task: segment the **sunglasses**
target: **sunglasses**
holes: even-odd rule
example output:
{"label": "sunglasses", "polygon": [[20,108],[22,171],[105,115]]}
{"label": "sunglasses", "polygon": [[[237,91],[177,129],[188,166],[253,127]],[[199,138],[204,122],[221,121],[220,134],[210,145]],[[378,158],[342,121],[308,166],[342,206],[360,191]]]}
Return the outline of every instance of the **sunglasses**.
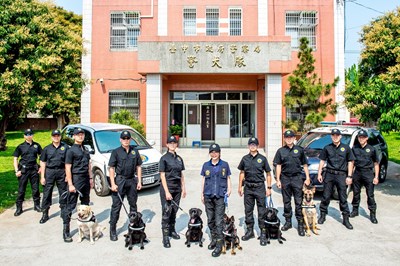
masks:
{"label": "sunglasses", "polygon": [[130,140],[130,138],[126,137],[121,139],[125,140]]}

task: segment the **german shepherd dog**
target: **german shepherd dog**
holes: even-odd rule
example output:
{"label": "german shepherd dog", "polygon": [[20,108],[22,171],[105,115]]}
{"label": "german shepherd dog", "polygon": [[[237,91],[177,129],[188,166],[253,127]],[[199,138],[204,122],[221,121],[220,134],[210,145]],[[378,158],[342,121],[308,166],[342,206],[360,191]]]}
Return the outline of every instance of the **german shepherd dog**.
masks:
{"label": "german shepherd dog", "polygon": [[316,206],[313,200],[314,195],[316,190],[315,187],[307,186],[303,185],[303,190],[302,212],[304,218],[304,222],[306,229],[306,235],[308,236],[312,235],[310,233],[312,229],[312,231],[315,235],[319,235],[318,231],[316,230],[320,230],[317,226],[317,213]]}
{"label": "german shepherd dog", "polygon": [[223,217],[224,225],[223,233],[224,235],[224,243],[222,251],[222,254],[226,254],[226,250],[231,249],[231,255],[236,255],[235,248],[242,250],[242,248],[240,245],[240,240],[238,236],[237,235],[237,230],[235,224],[235,220],[234,216],[228,217],[227,214],[224,214],[224,219]]}
{"label": "german shepherd dog", "polygon": [[185,235],[186,235],[186,241],[185,243],[187,247],[190,247],[192,241],[193,242],[198,242],[200,247],[204,246],[203,245],[202,238],[203,238],[203,234],[202,230],[203,226],[203,222],[201,218],[202,210],[201,210],[197,208],[191,208],[189,211],[190,218],[188,224],[188,229]]}
{"label": "german shepherd dog", "polygon": [[144,250],[144,242],[148,242],[146,240],[145,226],[146,226],[142,219],[142,214],[139,212],[132,212],[128,215],[129,219],[128,233],[124,235],[125,239],[125,247],[126,247],[130,250],[132,250],[134,244],[140,244],[140,249]]}

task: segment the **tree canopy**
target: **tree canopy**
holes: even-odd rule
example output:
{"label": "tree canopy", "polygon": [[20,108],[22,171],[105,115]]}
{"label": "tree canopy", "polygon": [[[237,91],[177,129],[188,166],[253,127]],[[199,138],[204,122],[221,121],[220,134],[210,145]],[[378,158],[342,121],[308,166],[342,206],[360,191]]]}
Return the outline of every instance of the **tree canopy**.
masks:
{"label": "tree canopy", "polygon": [[367,123],[372,121],[377,122],[380,130],[387,132],[393,130],[400,131],[400,23],[400,7],[395,10],[384,15],[373,21],[368,25],[363,28],[360,41],[363,43],[364,47],[361,53],[361,59],[358,68],[354,66],[347,71],[346,75],[345,104],[353,114],[359,117],[360,121]]}
{"label": "tree canopy", "polygon": [[4,144],[5,131],[10,121],[14,121],[19,117],[24,116],[29,112],[40,112],[44,115],[67,116],[76,114],[79,110],[81,92],[85,82],[82,78],[81,69],[82,44],[81,29],[81,17],[72,13],[56,7],[49,3],[40,2],[35,0],[3,0],[0,6],[0,127],[0,141]]}
{"label": "tree canopy", "polygon": [[[284,122],[286,128],[290,128],[297,131],[304,132],[306,124],[316,127],[325,118],[328,113],[335,114],[337,108],[337,104],[333,104],[333,99],[329,97],[332,88],[335,87],[339,79],[337,76],[332,83],[324,84],[315,72],[315,67],[314,66],[315,60],[312,53],[312,48],[308,46],[309,40],[304,37],[300,39],[300,46],[298,54],[298,57],[300,61],[296,68],[288,79],[290,86],[285,96],[284,102],[284,106],[292,111],[298,113],[298,118],[287,118],[286,122]],[[326,98],[322,101],[322,96]]]}

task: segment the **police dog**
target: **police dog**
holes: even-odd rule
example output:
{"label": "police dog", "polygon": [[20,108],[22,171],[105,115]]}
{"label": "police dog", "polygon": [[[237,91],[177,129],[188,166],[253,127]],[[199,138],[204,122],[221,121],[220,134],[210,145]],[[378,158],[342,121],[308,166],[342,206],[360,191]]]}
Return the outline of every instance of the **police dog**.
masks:
{"label": "police dog", "polygon": [[273,239],[277,239],[280,244],[284,244],[282,243],[287,240],[282,236],[282,232],[280,228],[280,220],[278,217],[278,209],[272,207],[268,207],[263,217],[264,222],[266,231],[267,244],[270,244],[270,240]]}
{"label": "police dog", "polygon": [[146,240],[145,226],[146,226],[142,219],[142,214],[139,212],[131,212],[128,217],[129,219],[128,233],[124,235],[125,239],[125,247],[126,247],[130,250],[132,250],[134,244],[140,244],[140,249],[144,250],[144,242],[148,242]]}
{"label": "police dog", "polygon": [[302,213],[304,218],[304,222],[306,229],[306,235],[310,237],[311,229],[315,235],[319,235],[318,231],[316,230],[320,230],[317,226],[317,213],[316,206],[313,200],[314,195],[316,190],[316,188],[312,186],[305,186],[304,184],[303,189],[303,190]]}
{"label": "police dog", "polygon": [[101,231],[105,229],[105,227],[101,227],[97,222],[94,214],[90,206],[86,205],[79,205],[77,209],[77,213],[78,217],[77,219],[78,231],[78,243],[79,243],[84,239],[82,238],[87,238],[89,239],[91,244],[94,244],[94,241],[101,237],[103,235]]}
{"label": "police dog", "polygon": [[188,229],[185,235],[186,236],[186,240],[185,245],[190,248],[191,242],[198,242],[200,247],[204,246],[203,245],[202,238],[203,238],[203,234],[202,230],[203,226],[203,222],[201,218],[202,211],[200,209],[196,208],[192,208],[189,210],[189,214],[190,218],[188,224]]}
{"label": "police dog", "polygon": [[224,235],[224,243],[222,251],[222,254],[226,254],[226,250],[231,249],[231,255],[236,255],[235,248],[242,250],[242,248],[240,245],[240,240],[238,236],[237,235],[237,230],[235,224],[235,219],[233,215],[229,218],[227,214],[224,214],[224,219],[223,217],[224,225],[223,233]]}

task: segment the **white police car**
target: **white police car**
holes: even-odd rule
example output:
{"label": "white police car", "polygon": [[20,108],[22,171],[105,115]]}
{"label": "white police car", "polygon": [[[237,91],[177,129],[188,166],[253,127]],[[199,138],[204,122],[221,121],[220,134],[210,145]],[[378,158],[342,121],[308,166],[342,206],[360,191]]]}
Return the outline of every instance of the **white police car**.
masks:
{"label": "white police car", "polygon": [[118,124],[106,123],[89,123],[85,124],[75,124],[67,125],[62,131],[62,141],[70,145],[74,144],[73,135],[74,128],[82,128],[85,132],[85,138],[83,144],[88,149],[91,154],[91,169],[93,174],[95,191],[98,196],[105,196],[110,193],[108,177],[109,175],[108,164],[111,153],[113,150],[121,145],[120,140],[120,133],[124,130],[128,130],[131,134],[132,138],[130,144],[136,146],[136,148],[139,152],[143,161],[142,168],[142,182],[143,188],[159,185],[160,181],[160,177],[158,169],[161,153],[151,146],[155,145],[154,141],[147,142],[146,139],[135,130],[128,126]]}

